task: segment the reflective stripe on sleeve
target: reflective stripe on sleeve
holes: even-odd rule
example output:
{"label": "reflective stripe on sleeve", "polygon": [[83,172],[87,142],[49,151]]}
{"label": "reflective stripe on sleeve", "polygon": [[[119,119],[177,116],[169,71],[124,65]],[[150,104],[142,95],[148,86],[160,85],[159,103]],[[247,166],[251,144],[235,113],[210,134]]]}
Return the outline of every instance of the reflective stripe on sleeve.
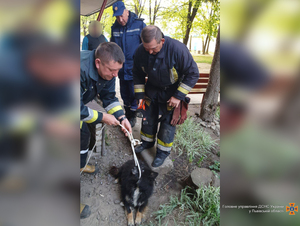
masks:
{"label": "reflective stripe on sleeve", "polygon": [[136,93],[140,93],[145,92],[145,85],[134,85],[134,92]]}
{"label": "reflective stripe on sleeve", "polygon": [[115,102],[111,104],[104,109],[106,110],[108,114],[112,114],[120,110],[122,110],[122,108],[119,102]]}
{"label": "reflective stripe on sleeve", "polygon": [[91,123],[97,120],[98,116],[98,112],[95,110],[91,110],[93,109],[88,108],[89,116],[83,119],[83,121],[88,122],[86,123]]}
{"label": "reflective stripe on sleeve", "polygon": [[192,88],[192,87],[189,86],[183,83],[180,83],[182,84],[178,87],[178,91],[179,91],[185,94],[188,94]]}

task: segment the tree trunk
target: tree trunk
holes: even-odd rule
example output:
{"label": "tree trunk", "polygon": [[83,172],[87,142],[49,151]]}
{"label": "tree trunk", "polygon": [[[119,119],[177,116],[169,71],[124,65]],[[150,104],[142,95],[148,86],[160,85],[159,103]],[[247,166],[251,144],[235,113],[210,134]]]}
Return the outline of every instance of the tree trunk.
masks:
{"label": "tree trunk", "polygon": [[157,0],[155,0],[155,4],[154,8],[153,17],[152,24],[155,25],[155,23],[157,15],[158,9],[159,11],[160,3],[162,1],[157,2]]}
{"label": "tree trunk", "polygon": [[189,37],[192,26],[192,24],[196,15],[201,2],[201,0],[197,0],[192,9],[192,0],[190,0],[189,3],[188,12],[186,28],[185,37],[183,38],[183,42],[186,46],[189,38]]}
{"label": "tree trunk", "polygon": [[218,32],[215,51],[211,67],[209,80],[207,90],[203,99],[203,101],[201,104],[200,114],[200,118],[204,121],[210,122],[213,121],[217,107],[218,103],[218,98],[220,90],[220,28],[219,26]]}
{"label": "tree trunk", "polygon": [[189,51],[193,50],[192,49],[191,46],[192,48],[192,36],[190,36],[189,47]]}
{"label": "tree trunk", "polygon": [[86,21],[82,20],[82,24],[84,36],[88,35],[87,34],[86,29],[85,22]]}
{"label": "tree trunk", "polygon": [[204,55],[206,53],[206,49],[208,40],[208,36],[207,34],[205,41],[203,45],[202,54]]}
{"label": "tree trunk", "polygon": [[152,25],[152,21],[151,23],[152,20],[151,9],[151,0],[149,0],[149,25]]}
{"label": "tree trunk", "polygon": [[210,41],[211,41],[211,38],[209,38],[208,41],[206,48],[205,54],[208,54]]}

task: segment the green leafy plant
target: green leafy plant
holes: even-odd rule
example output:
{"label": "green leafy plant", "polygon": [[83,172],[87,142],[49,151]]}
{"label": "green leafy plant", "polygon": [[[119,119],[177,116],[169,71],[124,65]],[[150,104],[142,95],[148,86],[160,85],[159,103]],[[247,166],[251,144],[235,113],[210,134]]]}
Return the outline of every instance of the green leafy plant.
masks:
{"label": "green leafy plant", "polygon": [[220,171],[220,162],[215,160],[213,165],[211,165],[208,167],[212,170],[216,171]]}
{"label": "green leafy plant", "polygon": [[203,156],[198,160],[197,164],[200,168],[201,166],[201,164],[204,158],[204,156]]}
{"label": "green leafy plant", "polygon": [[[197,225],[209,226],[213,225],[218,226],[220,225],[220,187],[216,188],[212,186],[207,187],[205,186],[193,191],[190,187],[187,187],[181,191],[180,197],[175,196],[171,196],[170,200],[167,204],[161,205],[158,211],[154,213],[160,226],[163,219],[169,216],[172,216],[173,211],[176,209],[178,212],[173,220],[177,225],[182,225],[199,226]],[[180,216],[184,216],[185,219],[184,222],[174,219],[176,218],[180,218]]]}
{"label": "green leafy plant", "polygon": [[173,149],[180,155],[186,152],[190,163],[191,162],[195,159],[196,156],[200,156],[205,158],[207,157],[206,155],[212,147],[213,148],[216,144],[216,143],[207,132],[205,132],[203,128],[199,124],[194,122],[192,118],[188,118],[182,125],[179,125],[175,136]]}

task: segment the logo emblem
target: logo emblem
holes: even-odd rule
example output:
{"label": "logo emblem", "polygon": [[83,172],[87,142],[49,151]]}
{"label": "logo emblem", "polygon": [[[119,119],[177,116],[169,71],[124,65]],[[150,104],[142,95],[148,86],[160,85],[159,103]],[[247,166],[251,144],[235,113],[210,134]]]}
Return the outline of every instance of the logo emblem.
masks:
{"label": "logo emblem", "polygon": [[289,212],[289,215],[295,215],[295,211],[298,212],[298,206],[295,206],[295,203],[289,203],[290,206],[286,206],[286,212]]}
{"label": "logo emblem", "polygon": [[117,5],[114,9],[115,9],[116,12],[118,9]]}

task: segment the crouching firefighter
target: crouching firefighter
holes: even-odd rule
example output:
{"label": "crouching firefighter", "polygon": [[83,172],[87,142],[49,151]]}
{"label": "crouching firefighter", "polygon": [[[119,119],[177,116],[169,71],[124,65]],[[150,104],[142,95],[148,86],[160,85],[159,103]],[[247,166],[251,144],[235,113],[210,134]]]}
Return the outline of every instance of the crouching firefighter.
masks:
{"label": "crouching firefighter", "polygon": [[[186,46],[182,43],[169,37],[165,37],[159,28],[155,26],[146,26],[141,33],[142,45],[139,46],[135,54],[133,71],[134,87],[135,95],[139,102],[138,110],[143,113],[143,120],[141,131],[141,135],[142,145],[136,147],[135,152],[139,153],[146,149],[153,147],[155,143],[157,134],[157,152],[154,160],[151,166],[156,167],[161,166],[166,158],[170,153],[172,147],[177,123],[181,125],[187,117],[186,114],[189,100],[186,96],[196,83],[199,77],[199,72],[196,64]],[[158,134],[157,133],[158,123],[160,123]],[[146,76],[148,78],[146,83]]]}
{"label": "crouching firefighter", "polygon": [[[110,125],[119,125],[120,123],[131,133],[132,130],[129,122],[125,116],[117,97],[115,95],[115,79],[125,60],[124,55],[120,47],[114,43],[109,42],[100,44],[96,50],[90,51],[81,51],[80,73],[81,93],[80,113],[81,121],[80,125],[81,143],[81,149],[80,153],[81,159],[80,168],[82,169],[86,164],[87,153],[94,145],[93,135],[91,138],[91,134],[95,133],[95,125],[101,122]],[[98,94],[107,113],[101,113],[84,105],[93,100]],[[98,169],[93,166],[87,165],[82,172],[93,173]],[[126,131],[123,131],[127,136]]]}

